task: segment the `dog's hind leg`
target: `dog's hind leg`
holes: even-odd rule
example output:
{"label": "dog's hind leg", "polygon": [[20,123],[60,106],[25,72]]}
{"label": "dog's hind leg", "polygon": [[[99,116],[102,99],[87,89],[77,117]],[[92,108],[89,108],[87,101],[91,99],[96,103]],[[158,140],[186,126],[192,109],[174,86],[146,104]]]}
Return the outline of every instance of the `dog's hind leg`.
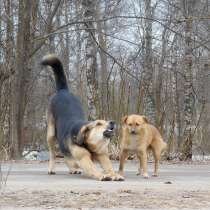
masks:
{"label": "dog's hind leg", "polygon": [[48,174],[55,174],[55,144],[56,137],[55,136],[55,126],[54,119],[51,113],[48,114],[48,119],[47,136],[47,140],[49,151],[49,161]]}
{"label": "dog's hind leg", "polygon": [[158,140],[154,142],[157,144],[152,144],[151,147],[153,154],[155,163],[154,161],[154,169],[153,176],[156,176],[154,177],[158,176],[159,161],[160,161],[161,156],[162,152],[166,149],[166,143],[161,140]]}
{"label": "dog's hind leg", "polygon": [[69,174],[81,174],[82,171],[81,171],[79,166],[75,160],[73,158],[65,156],[64,158],[65,162],[69,169]]}

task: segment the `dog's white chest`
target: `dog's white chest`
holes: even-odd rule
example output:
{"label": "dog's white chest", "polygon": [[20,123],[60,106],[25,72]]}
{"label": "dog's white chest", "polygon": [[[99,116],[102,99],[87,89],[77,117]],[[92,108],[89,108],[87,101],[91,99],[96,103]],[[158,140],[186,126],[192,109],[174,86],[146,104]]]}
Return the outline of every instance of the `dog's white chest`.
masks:
{"label": "dog's white chest", "polygon": [[131,136],[130,136],[127,147],[129,147],[126,149],[132,150],[133,150],[133,151],[137,149],[138,145],[138,136],[133,136],[135,135]]}

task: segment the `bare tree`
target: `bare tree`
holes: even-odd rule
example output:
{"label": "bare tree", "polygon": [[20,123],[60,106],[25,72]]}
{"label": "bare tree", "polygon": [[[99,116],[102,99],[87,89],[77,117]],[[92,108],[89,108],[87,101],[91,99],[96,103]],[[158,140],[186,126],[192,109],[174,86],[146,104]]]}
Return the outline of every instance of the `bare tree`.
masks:
{"label": "bare tree", "polygon": [[139,108],[137,107],[140,113],[144,113],[148,115],[151,121],[151,122],[155,123],[155,103],[153,95],[152,81],[153,75],[153,67],[152,62],[153,64],[152,53],[152,21],[151,21],[153,13],[152,5],[152,1],[148,0],[144,0],[145,14],[145,27],[144,31],[145,35],[143,47],[144,47],[144,60],[143,69],[140,86],[140,95],[139,99],[141,100],[140,106]]}
{"label": "bare tree", "polygon": [[13,124],[12,129],[13,156],[14,157],[21,157],[21,150],[22,142],[21,142],[23,134],[24,117],[24,113],[26,104],[26,94],[30,76],[29,60],[29,53],[31,48],[31,44],[30,37],[31,29],[30,25],[31,19],[32,4],[30,2],[23,0],[19,0],[18,21],[17,43],[16,54],[16,60],[14,80],[12,83],[12,90],[13,94],[12,99],[12,120]]}
{"label": "bare tree", "polygon": [[184,102],[184,113],[185,129],[184,133],[183,152],[183,157],[181,158],[188,159],[192,159],[192,152],[193,138],[192,134],[193,130],[192,131],[193,121],[193,75],[192,71],[193,61],[193,46],[192,39],[193,21],[192,23],[193,12],[195,1],[193,0],[184,0],[183,3],[184,10],[186,13],[185,37],[185,79],[184,88],[185,92],[184,97],[185,97]]}
{"label": "bare tree", "polygon": [[85,47],[86,53],[86,67],[87,87],[87,92],[88,112],[88,118],[91,119],[95,119],[98,114],[97,112],[98,110],[98,76],[97,55],[97,46],[95,40],[95,25],[92,20],[95,20],[96,14],[96,2],[94,1],[86,0],[82,0],[82,4],[84,11],[84,17],[86,22],[85,24],[87,33],[86,34],[86,49]]}

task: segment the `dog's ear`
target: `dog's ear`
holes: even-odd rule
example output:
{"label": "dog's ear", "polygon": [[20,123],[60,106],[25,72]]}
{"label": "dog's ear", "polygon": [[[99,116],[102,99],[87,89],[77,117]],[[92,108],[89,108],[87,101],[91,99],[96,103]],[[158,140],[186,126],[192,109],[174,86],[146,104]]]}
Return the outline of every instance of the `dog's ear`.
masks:
{"label": "dog's ear", "polygon": [[149,123],[149,121],[147,117],[143,115],[142,117],[145,123]]}
{"label": "dog's ear", "polygon": [[88,127],[86,125],[82,127],[79,132],[76,136],[73,136],[72,141],[74,143],[80,146],[84,144],[86,136],[88,131]]}
{"label": "dog's ear", "polygon": [[125,124],[126,124],[126,122],[128,118],[127,114],[126,117],[125,115],[122,119],[122,123]]}
{"label": "dog's ear", "polygon": [[85,143],[85,139],[87,138],[88,133],[91,129],[93,127],[93,123],[89,123],[89,124],[83,126],[80,130],[76,138],[73,139],[73,142],[76,143],[76,144],[81,146],[82,145]]}

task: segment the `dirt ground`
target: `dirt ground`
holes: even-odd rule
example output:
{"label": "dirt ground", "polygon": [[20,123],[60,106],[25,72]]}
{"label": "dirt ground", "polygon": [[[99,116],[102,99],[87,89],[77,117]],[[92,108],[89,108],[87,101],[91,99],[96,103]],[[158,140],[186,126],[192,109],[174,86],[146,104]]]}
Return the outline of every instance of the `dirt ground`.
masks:
{"label": "dirt ground", "polygon": [[[160,173],[159,177],[151,177],[148,179],[144,179],[140,176],[136,176],[137,168],[137,162],[133,161],[128,161],[126,165],[125,182],[102,182],[88,178],[83,175],[70,175],[64,163],[60,162],[57,165],[57,175],[47,175],[47,162],[24,162],[7,163],[0,166],[3,173],[3,180],[9,167],[12,167],[7,180],[6,186],[1,186],[0,193],[0,208],[5,210],[12,209],[18,210],[21,209],[27,210],[50,209],[56,209],[60,210],[69,209],[105,209],[109,208],[118,209],[132,209],[136,208],[141,209],[200,209],[210,209],[210,163],[162,163],[160,167]],[[152,174],[152,163],[149,163],[149,173]],[[113,162],[116,171],[118,167],[118,162]]]}

